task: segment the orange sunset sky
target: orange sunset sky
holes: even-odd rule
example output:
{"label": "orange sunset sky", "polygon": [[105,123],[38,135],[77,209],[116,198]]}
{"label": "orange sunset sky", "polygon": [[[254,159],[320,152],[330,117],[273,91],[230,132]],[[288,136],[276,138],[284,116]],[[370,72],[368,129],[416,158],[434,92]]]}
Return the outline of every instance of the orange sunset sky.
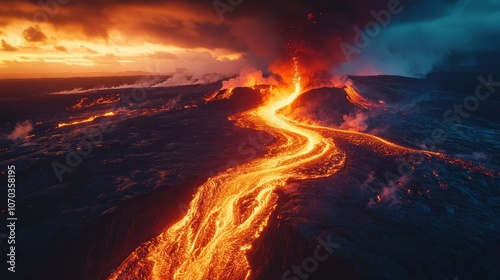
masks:
{"label": "orange sunset sky", "polygon": [[[479,5],[474,0],[459,0],[460,5],[449,5],[442,1],[408,1],[400,4],[399,12],[390,16],[370,37],[364,34],[363,44],[348,56],[340,46],[357,44],[362,32],[369,23],[376,23],[380,13],[387,13],[388,0],[325,1],[289,0],[152,0],[0,0],[0,79],[13,78],[156,74],[169,74],[183,68],[184,73],[202,74],[207,73],[236,74],[246,67],[274,71],[273,66],[280,65],[299,53],[303,72],[305,67],[316,73],[336,71],[343,74],[388,74],[421,77],[430,72],[437,66],[442,68],[482,65],[498,65],[499,31],[499,1],[489,0]],[[226,6],[217,11],[214,2]]]}
{"label": "orange sunset sky", "polygon": [[179,68],[184,68],[188,71],[205,73],[212,72],[225,74],[236,73],[248,63],[247,46],[257,43],[248,40],[248,36],[238,35],[253,29],[248,27],[260,24],[244,17],[220,19],[211,2],[207,1],[197,5],[183,4],[188,1],[76,1],[64,0],[34,1],[5,1],[0,7],[0,78],[58,77],[148,73],[163,74],[170,73]]}

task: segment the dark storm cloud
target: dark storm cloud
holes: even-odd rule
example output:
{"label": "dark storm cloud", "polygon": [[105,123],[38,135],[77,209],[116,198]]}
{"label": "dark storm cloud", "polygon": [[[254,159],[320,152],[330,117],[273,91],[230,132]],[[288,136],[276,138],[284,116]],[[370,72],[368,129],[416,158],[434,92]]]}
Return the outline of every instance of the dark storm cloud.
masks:
{"label": "dark storm cloud", "polygon": [[[477,1],[469,0],[449,0],[445,1],[437,1],[430,4],[413,7],[413,10],[409,9],[408,15],[404,14],[402,18],[405,21],[409,21],[410,25],[419,25],[425,28],[427,33],[445,37],[451,47],[451,51],[469,51],[498,50],[500,46],[500,5],[500,1],[494,0]],[[435,10],[446,11],[438,17],[434,17],[424,16],[433,14]],[[420,15],[420,22],[410,22],[416,14]]]}
{"label": "dark storm cloud", "polygon": [[[310,40],[319,39],[319,35],[326,36],[339,33],[346,26],[366,18],[370,9],[379,6],[376,2],[384,3],[385,1],[333,1],[326,3],[322,1],[244,1],[232,11],[225,12],[225,22],[220,21],[212,0],[190,1],[131,0],[123,1],[114,0],[106,1],[88,0],[58,1],[65,4],[42,6],[39,1],[27,0],[16,3],[31,3],[32,14],[38,10],[45,11],[48,16],[46,21],[58,28],[79,25],[87,36],[106,38],[110,29],[118,26],[130,28],[134,31],[155,37],[167,43],[171,42],[187,47],[225,48],[240,51],[251,51],[253,46],[258,47],[256,41],[269,48],[279,50],[291,39],[305,38],[308,32]],[[316,13],[317,27],[313,28],[310,24],[306,29],[301,25],[308,25],[307,13]],[[20,8],[8,8],[19,16],[31,18],[30,13]],[[152,14],[150,10],[144,13],[139,7],[152,8],[167,15],[162,17]],[[279,45],[277,48],[271,48],[270,43]]]}
{"label": "dark storm cloud", "polygon": [[45,42],[47,41],[47,37],[46,34],[41,31],[39,26],[37,25],[33,26],[31,26],[27,28],[23,31],[23,35],[24,39],[28,42],[35,42],[33,43],[41,42]]}
{"label": "dark storm cloud", "polygon": [[395,17],[393,20],[398,23],[406,22],[413,23],[417,23],[421,21],[426,21],[441,18],[451,13],[460,4],[461,0],[455,0],[425,1],[419,1],[401,0],[401,4],[405,7],[406,11],[403,17]]}
{"label": "dark storm cloud", "polygon": [[461,66],[484,65],[500,65],[500,60],[497,54],[500,48],[500,2],[493,0],[478,2],[471,0],[443,1],[448,4],[423,2],[413,3],[405,7],[401,14],[395,16],[393,21],[376,36],[354,61],[341,66],[341,72],[355,73],[368,65],[376,65],[376,72],[412,76],[423,76],[435,69],[452,68]]}
{"label": "dark storm cloud", "polygon": [[187,48],[195,48],[202,47],[211,49],[220,48],[239,50],[245,49],[240,42],[242,40],[230,33],[230,27],[220,24],[215,24],[208,22],[185,22],[181,20],[173,19],[163,19],[159,22],[153,22],[149,21],[139,22],[133,25],[130,30],[136,34],[148,37],[149,41],[160,43],[166,43],[177,46]]}
{"label": "dark storm cloud", "polygon": [[[329,71],[340,67],[341,71],[357,73],[368,65],[377,64],[377,71],[409,75],[422,75],[443,64],[482,63],[487,54],[499,49],[500,1],[488,0],[477,2],[470,0],[444,0],[440,1],[424,0],[400,0],[400,5],[405,9],[399,14],[393,15],[389,24],[364,48],[349,63],[339,46],[341,42],[352,44],[356,34],[354,27],[364,28],[367,23],[374,20],[373,13],[386,9],[391,0],[341,0],[325,1],[303,0],[285,1],[243,0],[240,4],[224,12],[224,21],[221,21],[212,0],[189,1],[141,0],[112,0],[108,1],[92,0],[71,0],[52,8],[53,16],[48,17],[48,23],[59,29],[63,28],[72,29],[78,25],[84,36],[107,39],[111,29],[117,29],[132,37],[163,44],[189,48],[225,49],[230,51],[245,52],[258,66],[265,68],[277,60],[289,61],[291,56],[300,56],[301,63],[317,72]],[[30,13],[24,6],[3,7],[0,12],[7,19],[33,14],[34,8],[42,9],[38,1],[26,0],[15,3],[31,3]],[[31,41],[44,41],[44,33],[31,26],[25,37]],[[230,3],[226,0],[219,0],[224,3]]]}

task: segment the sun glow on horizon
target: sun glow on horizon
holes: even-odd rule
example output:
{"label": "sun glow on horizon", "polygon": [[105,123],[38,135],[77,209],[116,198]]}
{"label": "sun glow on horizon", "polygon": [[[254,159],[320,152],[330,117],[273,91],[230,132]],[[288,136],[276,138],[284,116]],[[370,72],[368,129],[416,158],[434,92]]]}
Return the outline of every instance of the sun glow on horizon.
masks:
{"label": "sun glow on horizon", "polygon": [[[187,11],[181,6],[170,4],[164,4],[169,10],[149,7],[147,5],[111,6],[101,12],[103,17],[97,18],[91,16],[88,23],[74,24],[69,17],[79,14],[78,7],[70,5],[59,5],[57,10],[47,16],[46,22],[36,17],[32,21],[31,16],[7,18],[0,32],[0,78],[64,77],[71,76],[94,76],[103,73],[148,72],[147,68],[154,68],[158,64],[162,64],[162,73],[170,73],[179,68],[202,72],[217,69],[221,74],[236,73],[244,64],[245,56],[244,52],[232,50],[228,47],[204,45],[194,41],[197,35],[196,27],[187,25],[191,11]],[[193,34],[189,34],[193,39],[174,38],[170,39],[161,37],[163,25],[168,23],[156,22],[162,18],[186,23],[187,28],[193,29]],[[12,3],[12,9],[16,8],[26,15],[39,15],[42,10],[40,6],[24,3]],[[128,16],[132,11],[143,16],[132,19]],[[10,10],[4,6],[0,11],[6,13]]]}

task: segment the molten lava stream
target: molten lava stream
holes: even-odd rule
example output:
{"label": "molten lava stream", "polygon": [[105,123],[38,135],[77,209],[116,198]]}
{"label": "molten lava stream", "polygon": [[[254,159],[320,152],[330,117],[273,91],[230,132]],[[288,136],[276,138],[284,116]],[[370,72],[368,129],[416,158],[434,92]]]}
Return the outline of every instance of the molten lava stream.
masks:
{"label": "molten lava stream", "polygon": [[239,115],[241,123],[262,128],[276,136],[278,140],[265,158],[258,159],[211,178],[199,188],[185,217],[153,240],[142,245],[131,254],[108,279],[185,279],[189,280],[208,279],[244,279],[250,277],[251,271],[245,253],[260,235],[276,205],[277,198],[274,192],[275,188],[282,186],[290,179],[310,179],[331,176],[343,166],[345,161],[345,154],[336,148],[331,139],[323,137],[312,129],[299,126],[276,113],[280,109],[292,103],[301,93],[300,78],[296,75],[294,81],[295,90],[283,99],[264,105],[253,110]]}

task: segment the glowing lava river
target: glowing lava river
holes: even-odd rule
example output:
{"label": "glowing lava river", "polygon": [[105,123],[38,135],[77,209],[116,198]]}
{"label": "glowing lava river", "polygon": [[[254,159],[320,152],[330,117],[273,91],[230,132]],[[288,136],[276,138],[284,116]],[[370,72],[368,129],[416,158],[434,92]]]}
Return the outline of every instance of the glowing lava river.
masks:
{"label": "glowing lava river", "polygon": [[[277,199],[275,189],[283,186],[290,180],[300,180],[320,178],[331,176],[344,166],[346,158],[345,152],[337,148],[333,140],[325,135],[330,134],[371,145],[376,150],[382,153],[409,153],[417,151],[396,145],[371,135],[302,124],[279,114],[279,110],[291,104],[302,92],[301,81],[296,66],[291,93],[278,100],[270,101],[255,109],[233,117],[238,125],[269,132],[277,139],[264,157],[231,169],[212,178],[198,188],[185,217],[154,239],[143,244],[132,253],[108,279],[244,279],[251,278],[251,270],[245,253],[252,248],[252,243],[259,237],[276,205]],[[422,152],[428,156],[436,153]],[[280,96],[280,92],[275,93]]]}

